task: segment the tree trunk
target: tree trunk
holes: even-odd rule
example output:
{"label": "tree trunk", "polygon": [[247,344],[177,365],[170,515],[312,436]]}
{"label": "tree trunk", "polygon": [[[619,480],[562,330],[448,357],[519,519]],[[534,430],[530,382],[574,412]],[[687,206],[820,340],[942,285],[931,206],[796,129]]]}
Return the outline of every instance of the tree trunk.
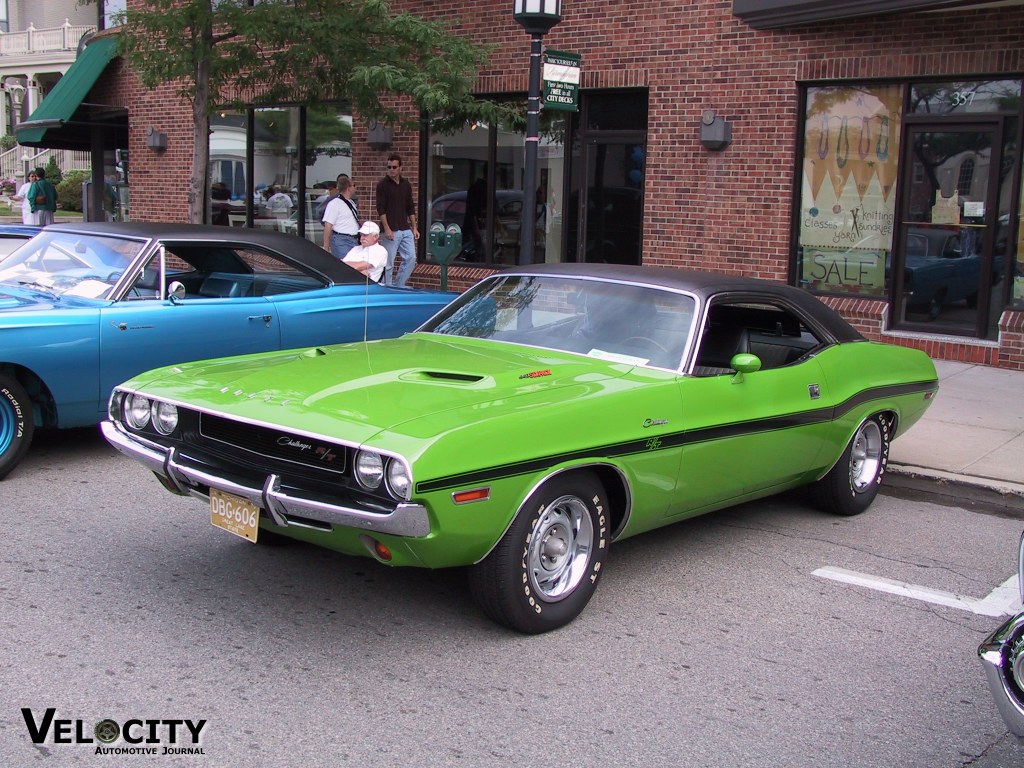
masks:
{"label": "tree trunk", "polygon": [[195,78],[196,88],[192,105],[194,124],[192,163],[192,171],[188,189],[188,199],[189,221],[193,223],[204,223],[206,203],[209,196],[208,189],[209,157],[209,113],[207,109],[210,95],[209,66],[205,59],[200,59],[196,64]]}

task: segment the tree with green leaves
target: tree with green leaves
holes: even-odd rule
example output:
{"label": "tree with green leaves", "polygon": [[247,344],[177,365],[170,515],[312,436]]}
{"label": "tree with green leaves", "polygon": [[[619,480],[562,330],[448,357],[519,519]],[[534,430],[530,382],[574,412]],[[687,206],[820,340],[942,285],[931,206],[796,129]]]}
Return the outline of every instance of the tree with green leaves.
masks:
{"label": "tree with green leaves", "polygon": [[521,118],[521,105],[503,105],[473,98],[472,85],[478,69],[486,63],[487,50],[449,31],[446,26],[403,13],[394,14],[384,0],[148,0],[144,6],[131,6],[118,21],[122,26],[119,51],[147,89],[170,83],[191,106],[195,129],[191,177],[188,189],[189,220],[201,222],[206,194],[210,115],[217,109],[286,103],[308,106],[331,102],[345,104],[362,117],[396,125],[416,125],[420,113],[431,115],[438,125],[450,125],[473,119],[516,124]]}

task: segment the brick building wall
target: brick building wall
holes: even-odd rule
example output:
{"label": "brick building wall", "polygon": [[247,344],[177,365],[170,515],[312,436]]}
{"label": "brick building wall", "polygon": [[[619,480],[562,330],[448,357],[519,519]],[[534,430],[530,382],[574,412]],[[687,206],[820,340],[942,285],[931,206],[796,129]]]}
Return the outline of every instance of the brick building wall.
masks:
{"label": "brick building wall", "polygon": [[[644,87],[650,96],[645,178],[644,263],[712,269],[781,281],[791,278],[792,201],[798,187],[797,138],[802,123],[798,114],[800,82],[943,76],[953,80],[1005,74],[1019,78],[1024,70],[1024,8],[970,9],[846,20],[784,30],[756,31],[732,15],[732,0],[678,0],[653,6],[610,0],[564,3],[563,21],[544,38],[545,47],[581,53],[583,89]],[[132,218],[185,219],[192,130],[189,108],[168,87],[147,94],[122,70],[97,86],[130,107]],[[410,0],[392,6],[452,24],[456,31],[496,48],[476,84],[479,93],[526,93],[530,37],[513,21],[508,0],[467,2]],[[870,337],[927,348],[933,355],[1024,369],[1022,314],[1004,313],[999,344],[977,340],[885,332],[885,302],[827,298]],[[366,128],[356,120],[352,170],[365,200],[382,174],[386,153],[374,152],[366,143]],[[733,143],[722,152],[709,152],[699,142],[700,115],[709,107],[732,123]],[[393,148],[403,156],[406,177],[417,187],[419,136],[397,130]],[[144,147],[149,125],[168,133],[169,149],[160,156]],[[436,285],[438,266],[420,265],[413,284]],[[462,267],[449,275],[451,287],[470,283],[481,271]]]}

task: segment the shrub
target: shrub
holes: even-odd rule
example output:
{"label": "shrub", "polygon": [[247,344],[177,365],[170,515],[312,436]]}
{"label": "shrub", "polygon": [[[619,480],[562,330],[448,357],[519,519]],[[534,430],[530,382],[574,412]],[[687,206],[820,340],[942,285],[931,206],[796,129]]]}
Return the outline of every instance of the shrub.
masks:
{"label": "shrub", "polygon": [[17,146],[17,141],[15,136],[11,134],[5,134],[0,137],[0,151],[7,151]]}
{"label": "shrub", "polygon": [[[57,199],[60,210],[82,212],[82,190],[83,182],[89,179],[91,174],[87,171],[70,171],[59,183],[55,184],[57,191]],[[49,170],[46,176],[49,180]]]}
{"label": "shrub", "polygon": [[55,156],[51,155],[44,170],[46,179],[56,186],[62,181],[63,175],[56,161]]}

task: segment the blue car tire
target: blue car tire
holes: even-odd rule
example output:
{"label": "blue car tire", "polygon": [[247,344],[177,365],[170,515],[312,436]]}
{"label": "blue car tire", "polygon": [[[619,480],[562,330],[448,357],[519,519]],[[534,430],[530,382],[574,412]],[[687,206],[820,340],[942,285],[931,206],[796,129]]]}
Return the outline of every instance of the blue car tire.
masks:
{"label": "blue car tire", "polygon": [[25,390],[13,376],[0,373],[0,479],[4,478],[20,461],[28,449],[34,433],[34,421],[32,404]]}

